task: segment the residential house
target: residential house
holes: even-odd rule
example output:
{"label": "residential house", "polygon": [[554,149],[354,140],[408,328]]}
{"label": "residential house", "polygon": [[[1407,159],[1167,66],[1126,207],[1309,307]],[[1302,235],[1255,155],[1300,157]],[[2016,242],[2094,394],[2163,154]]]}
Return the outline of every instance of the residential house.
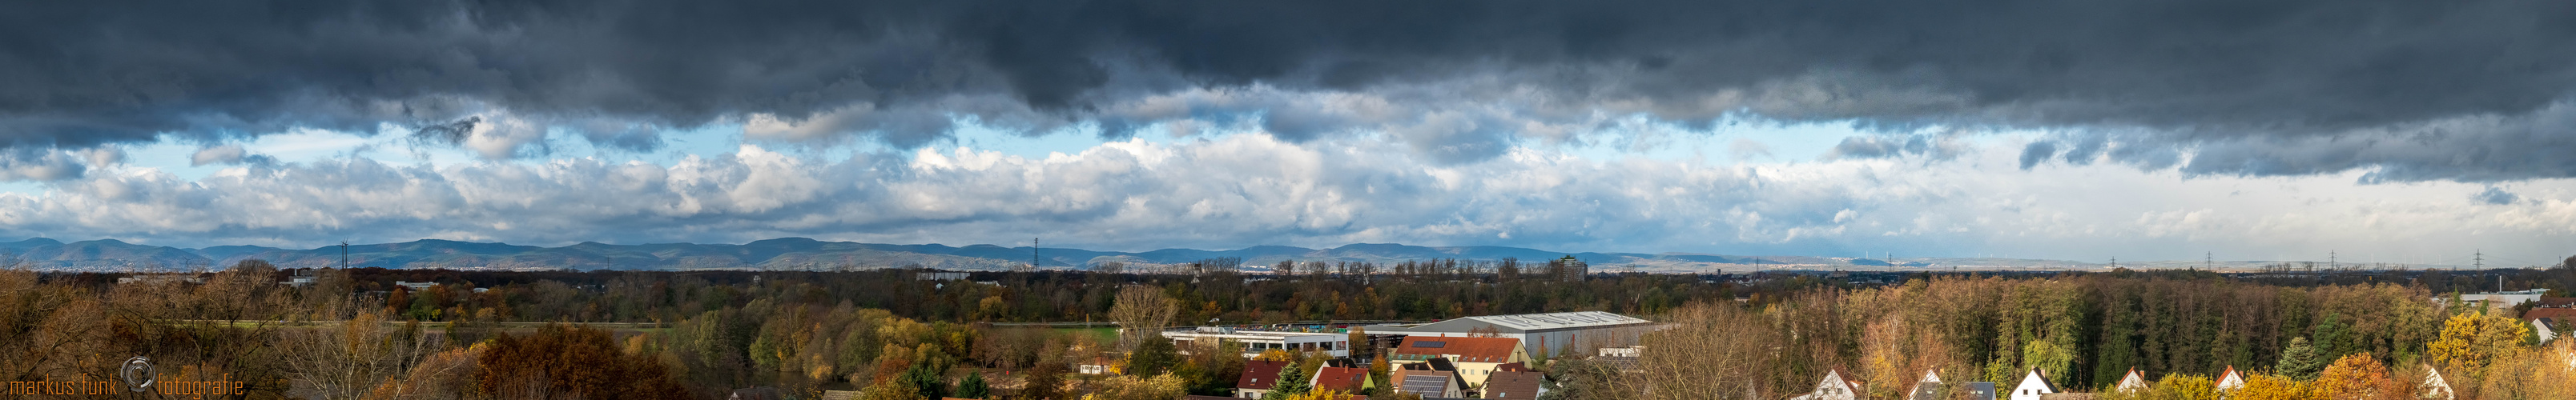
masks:
{"label": "residential house", "polygon": [[1104,375],[1117,373],[1114,361],[1105,357],[1096,357],[1088,361],[1083,362],[1077,365],[1075,372],[1082,374],[1093,375]]}
{"label": "residential house", "polygon": [[2542,297],[2535,301],[2535,307],[2540,308],[2576,308],[2576,297]]}
{"label": "residential house", "polygon": [[2542,318],[2534,318],[2530,320],[2533,331],[2538,340],[2538,343],[2544,345],[2550,343],[2558,335],[2554,326],[2557,324],[2557,319],[2544,317]]}
{"label": "residential house", "polygon": [[1316,372],[1311,384],[1311,388],[1322,389],[1329,389],[1346,393],[1355,393],[1377,386],[1371,379],[1368,368],[1334,367],[1323,367]]}
{"label": "residential house", "polygon": [[2215,385],[2217,390],[2222,391],[2231,391],[2242,387],[2246,384],[2245,377],[2241,373],[2230,365],[2219,377]]}
{"label": "residential house", "polygon": [[[1961,398],[1969,400],[1995,400],[1997,391],[1995,382],[1971,382],[1955,383],[1931,381],[1923,381],[1916,384],[1913,391],[1907,395],[1906,400],[1946,400],[1956,398]],[[1937,378],[1937,376],[1927,376],[1927,378]]]}
{"label": "residential house", "polygon": [[1281,370],[1292,364],[1285,361],[1266,361],[1254,360],[1247,362],[1244,370],[1239,378],[1236,386],[1235,397],[1240,398],[1261,398],[1273,389]]}
{"label": "residential house", "polygon": [[2530,323],[2534,332],[2544,345],[2555,339],[2562,328],[2571,325],[2576,325],[2576,308],[2534,308],[2522,313],[2521,318]]}
{"label": "residential house", "polygon": [[1954,390],[1964,390],[1965,396],[1967,400],[1996,400],[1998,393],[1995,382],[1968,382],[1963,385],[1953,386]]}
{"label": "residential house", "polygon": [[1473,388],[1482,387],[1500,365],[1512,363],[1526,363],[1530,359],[1518,339],[1490,337],[1458,337],[1412,336],[1406,338],[1388,359],[1392,363],[1400,364],[1423,363],[1443,358],[1455,363],[1458,373],[1466,379],[1466,387]]}
{"label": "residential house", "polygon": [[2059,392],[2058,388],[2054,387],[2039,370],[2033,369],[2027,372],[2008,397],[2012,400],[2041,400],[2042,396]]}
{"label": "residential house", "polygon": [[1849,380],[1846,373],[1837,368],[1830,371],[1809,393],[1791,398],[1791,400],[1858,400],[1863,389],[1861,382]]}
{"label": "residential house", "polygon": [[2127,393],[2145,390],[2149,388],[2149,382],[2144,378],[2143,373],[2132,367],[2114,387],[2114,392]]}
{"label": "residential house", "polygon": [[1907,396],[1905,400],[1938,400],[1946,398],[1944,395],[1944,385],[1939,382],[1918,382]]}
{"label": "residential house", "polygon": [[2449,382],[2451,380],[2437,368],[2427,365],[2427,374],[2418,385],[2420,391],[2417,397],[2425,399],[2457,400],[2457,394]]}
{"label": "residential house", "polygon": [[1921,377],[1907,396],[1907,400],[1935,400],[1944,398],[1943,385],[1935,370],[1927,370],[1925,374]]}
{"label": "residential house", "polygon": [[1397,392],[1414,394],[1429,398],[1447,397],[1452,398],[1463,397],[1463,379],[1453,371],[1411,370],[1398,370],[1390,373],[1390,383]]}
{"label": "residential house", "polygon": [[1522,370],[1497,372],[1481,390],[1482,399],[1521,400],[1535,400],[1545,393],[1543,382],[1544,373]]}

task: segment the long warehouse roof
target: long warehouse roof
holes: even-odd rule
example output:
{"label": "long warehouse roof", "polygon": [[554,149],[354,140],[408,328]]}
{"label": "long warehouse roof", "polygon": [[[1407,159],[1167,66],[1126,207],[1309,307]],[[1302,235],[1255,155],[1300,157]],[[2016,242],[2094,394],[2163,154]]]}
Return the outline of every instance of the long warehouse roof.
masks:
{"label": "long warehouse roof", "polygon": [[1607,312],[1591,311],[1576,312],[1464,317],[1460,319],[1469,319],[1524,331],[1641,324],[1652,323],[1650,321]]}

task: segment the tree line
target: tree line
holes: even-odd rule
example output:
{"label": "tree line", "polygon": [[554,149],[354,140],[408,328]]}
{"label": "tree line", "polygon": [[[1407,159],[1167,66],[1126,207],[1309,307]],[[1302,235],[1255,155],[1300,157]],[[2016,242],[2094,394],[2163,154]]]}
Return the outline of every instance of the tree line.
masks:
{"label": "tree line", "polygon": [[[1990,381],[2008,389],[2028,371],[2038,371],[2063,388],[2108,392],[2133,368],[2155,383],[2154,390],[2111,398],[2200,399],[2217,374],[2229,368],[2256,374],[2278,397],[2233,396],[2229,398],[2407,398],[2429,366],[2457,376],[2454,384],[2474,399],[2481,389],[2497,398],[2567,398],[2523,396],[2565,383],[2564,344],[2554,350],[2533,346],[2532,333],[2507,309],[2445,305],[2422,286],[2388,283],[2291,287],[2191,275],[2122,272],[2029,279],[1935,277],[1882,288],[1856,289],[1819,288],[1770,304],[1694,303],[1664,317],[1673,327],[1646,336],[1647,354],[1630,373],[1580,361],[1555,363],[1550,375],[1583,384],[1561,393],[1578,398],[1782,398],[1806,392],[1830,369],[1867,383],[1868,398],[1902,398],[1927,370],[1949,381]],[[2366,392],[2378,397],[2342,396]]]}
{"label": "tree line", "polygon": [[[2041,368],[2070,386],[2097,388],[2133,367],[2159,374],[2210,374],[2227,365],[2301,378],[2308,365],[2360,355],[2392,368],[2474,359],[2487,370],[2531,364],[2524,354],[2495,350],[2498,338],[2451,346],[2449,321],[2467,313],[2435,305],[2424,285],[2400,282],[2284,286],[2181,271],[2021,276],[1919,275],[1902,285],[1866,288],[1804,275],[1735,284],[1705,276],[1601,274],[1573,283],[1484,262],[1307,263],[1272,274],[1243,275],[1220,259],[1181,269],[1120,274],[1060,271],[973,273],[963,280],[923,280],[919,270],[824,272],[736,271],[665,272],[609,271],[280,270],[254,260],[182,281],[117,284],[124,275],[0,270],[0,347],[28,350],[0,358],[0,373],[22,382],[108,374],[128,355],[149,355],[166,371],[239,380],[254,394],[331,398],[710,398],[741,387],[770,386],[811,396],[823,390],[860,390],[871,398],[1143,399],[1170,393],[1227,395],[1244,361],[1230,348],[1176,348],[1142,328],[1121,336],[1104,330],[1001,326],[1004,322],[1115,321],[1132,327],[1368,319],[1442,319],[1473,315],[1606,310],[1674,323],[1675,329],[1649,337],[1650,355],[1634,374],[1604,374],[1602,366],[1573,358],[1545,362],[1558,398],[1635,393],[1705,393],[1720,399],[1775,395],[1811,384],[1825,370],[1839,367],[1884,383],[1931,368],[1950,376],[2007,381],[2020,370]],[[1083,364],[1118,369],[1109,377],[1069,373]],[[2491,319],[2459,328],[2504,337]],[[291,276],[312,276],[310,286],[280,285]],[[396,282],[437,282],[417,292]],[[1310,355],[1286,355],[1303,364],[1324,362]]]}

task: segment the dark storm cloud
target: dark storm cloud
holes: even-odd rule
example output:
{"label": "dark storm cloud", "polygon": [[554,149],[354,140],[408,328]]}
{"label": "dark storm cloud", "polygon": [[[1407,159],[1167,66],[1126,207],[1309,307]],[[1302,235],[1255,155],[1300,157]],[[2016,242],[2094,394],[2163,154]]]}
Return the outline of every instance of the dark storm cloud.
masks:
{"label": "dark storm cloud", "polygon": [[1831,158],[1856,158],[1865,159],[1907,156],[1923,156],[1933,160],[1945,160],[1954,159],[1966,151],[1963,146],[1947,136],[1931,134],[1913,134],[1909,135],[1881,135],[1848,137],[1832,148],[1827,156]]}
{"label": "dark storm cloud", "polygon": [[2488,187],[2483,191],[2472,196],[2472,199],[2480,203],[2492,205],[2509,205],[2519,201],[2519,196],[2496,187]]}
{"label": "dark storm cloud", "polygon": [[[2143,153],[2208,174],[2303,174],[2376,167],[2393,179],[2457,179],[2538,161],[2510,155],[2465,161],[2416,156],[2302,159],[2302,148],[2261,146],[2387,133],[2389,127],[2477,115],[2522,116],[2567,99],[2576,74],[2576,3],[2542,0],[2444,2],[2408,0],[2206,1],[1300,1],[1081,1],[684,2],[650,0],[480,3],[428,1],[202,2],[50,2],[16,5],[0,19],[0,140],[13,145],[73,146],[146,140],[163,132],[203,141],[303,127],[367,131],[388,123],[418,132],[495,111],[570,130],[609,147],[650,150],[661,143],[644,132],[759,114],[815,126],[779,127],[777,138],[856,134],[911,147],[946,137],[942,115],[972,117],[1015,130],[1046,130],[1093,122],[1115,136],[1148,122],[1100,114],[1138,99],[1199,88],[1273,87],[1286,92],[1385,93],[1395,88],[1463,82],[1399,106],[1479,103],[1506,91],[1544,100],[1508,110],[1518,117],[1554,121],[1595,112],[1642,112],[1675,123],[1698,124],[1736,112],[1787,120],[1863,119],[1877,123],[2140,129],[2159,133],[2128,145],[2234,153],[2175,161],[2170,153],[2065,142],[2067,162]],[[1462,162],[1490,156],[1512,141],[1486,133],[1514,123],[1494,122],[1422,136],[1415,146]],[[1291,140],[1377,124],[1317,120],[1287,111],[1264,123]],[[2576,169],[2543,169],[2505,178],[2576,176]],[[1410,117],[1384,120],[1410,128],[1430,123]]]}

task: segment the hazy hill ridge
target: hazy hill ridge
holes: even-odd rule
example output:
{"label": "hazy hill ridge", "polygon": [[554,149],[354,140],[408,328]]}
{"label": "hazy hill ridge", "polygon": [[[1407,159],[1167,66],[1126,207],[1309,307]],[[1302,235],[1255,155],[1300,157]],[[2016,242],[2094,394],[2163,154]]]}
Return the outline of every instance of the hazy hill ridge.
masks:
{"label": "hazy hill ridge", "polygon": [[[639,270],[884,268],[912,265],[955,270],[998,270],[1028,263],[1031,248],[989,245],[885,244],[822,241],[804,238],[779,238],[740,244],[704,244],[682,243],[622,245],[587,242],[557,247],[437,240],[351,245],[346,249],[350,266],[390,268]],[[1283,260],[1392,262],[1437,259],[1498,260],[1512,257],[1535,264],[1570,254],[1593,265],[1596,272],[1618,272],[1633,266],[1643,271],[1710,271],[1720,269],[1747,269],[1746,265],[1799,266],[1809,269],[1856,268],[1890,268],[1888,262],[1870,259],[1791,256],[1736,256],[1686,253],[1629,253],[1561,252],[1502,246],[1433,247],[1396,244],[1354,244],[1324,249],[1278,246],[1257,246],[1234,250],[1167,249],[1139,252],[1098,251],[1070,248],[1041,248],[1042,267],[1052,269],[1080,269],[1111,260],[1136,265],[1171,264],[1221,257],[1237,257],[1256,270]],[[35,268],[53,270],[180,270],[226,266],[245,259],[264,259],[285,268],[340,266],[343,250],[339,245],[302,249],[233,245],[193,249],[135,244],[109,239],[65,243],[44,237],[0,244],[0,253],[10,254]],[[1952,266],[2019,268],[2083,268],[2099,266],[2065,261],[2005,259],[1903,259],[1899,268],[1944,268]]]}

